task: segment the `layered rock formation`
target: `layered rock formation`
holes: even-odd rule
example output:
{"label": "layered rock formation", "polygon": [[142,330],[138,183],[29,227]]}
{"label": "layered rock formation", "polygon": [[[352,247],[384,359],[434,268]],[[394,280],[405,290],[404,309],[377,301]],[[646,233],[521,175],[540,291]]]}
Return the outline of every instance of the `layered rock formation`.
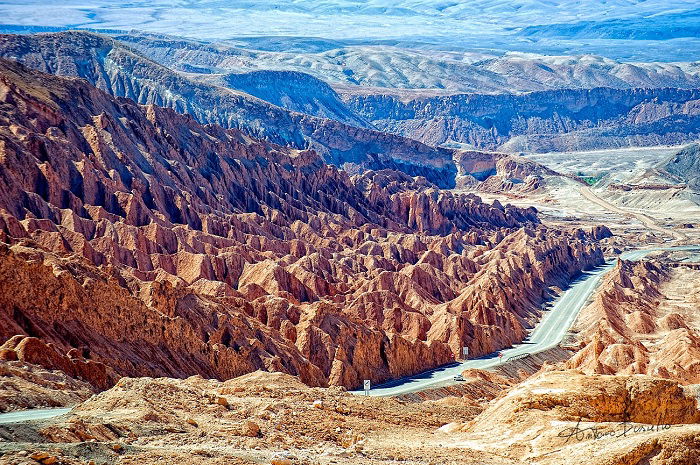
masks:
{"label": "layered rock formation", "polygon": [[87,380],[97,389],[105,390],[111,386],[119,379],[114,370],[104,364],[90,359],[90,348],[86,344],[79,348],[73,347],[66,354],[62,354],[53,343],[45,343],[38,338],[19,335],[15,335],[0,346],[0,359],[7,361],[18,361],[23,363],[53,368],[62,372],[71,377]]}
{"label": "layered rock formation", "polygon": [[431,145],[456,142],[491,150],[498,149],[510,152],[529,151],[538,152],[583,150],[634,146],[673,145],[696,140],[700,134],[700,92],[694,89],[626,89],[594,88],[590,89],[569,89],[534,92],[520,95],[510,94],[491,95],[465,94],[442,96],[418,96],[411,98],[379,93],[365,95],[349,93],[343,96],[349,107],[365,118],[379,129],[415,139]]}
{"label": "layered rock formation", "polygon": [[40,365],[29,364],[16,360],[6,360],[0,360],[0,413],[17,410],[41,407],[59,407],[72,406],[85,400],[94,394],[95,388],[86,382],[75,379],[58,370],[48,370]]}
{"label": "layered rock formation", "polygon": [[471,422],[452,424],[453,441],[475,449],[480,453],[495,453],[519,463],[546,464],[556,465],[585,463],[605,465],[677,464],[696,463],[700,456],[700,445],[696,439],[700,429],[700,415],[694,390],[682,387],[673,381],[643,376],[623,376],[587,375],[571,370],[545,372],[512,388],[503,396],[491,403],[488,408]]}
{"label": "layered rock formation", "polygon": [[697,272],[692,270],[674,269],[650,261],[634,262],[618,261],[617,265],[606,277],[594,302],[583,310],[574,327],[580,331],[581,350],[566,364],[589,373],[622,374],[647,374],[668,378],[685,383],[699,383],[700,378],[700,336],[697,317],[693,314],[698,302],[694,298],[700,285]]}
{"label": "layered rock formation", "polygon": [[502,153],[467,150],[457,150],[454,156],[454,161],[457,167],[456,187],[473,189],[483,192],[491,192],[500,193],[508,191],[533,192],[544,184],[547,177],[560,175],[554,171],[525,157],[510,155]]}
{"label": "layered rock formation", "polygon": [[659,167],[677,180],[686,184],[694,191],[700,192],[700,144],[695,143],[685,147],[677,153],[672,156]]}
{"label": "layered rock formation", "polygon": [[[398,168],[412,175],[423,175],[440,186],[449,187],[454,185],[455,168],[452,162],[452,151],[431,147],[417,141],[363,127],[352,126],[342,122],[289,111],[245,93],[249,86],[241,85],[242,91],[229,88],[237,80],[232,77],[222,86],[198,82],[142,56],[115,40],[102,35],[76,31],[51,34],[25,35],[0,35],[0,56],[21,62],[34,69],[56,75],[82,77],[97,87],[115,96],[130,98],[139,103],[159,105],[192,115],[200,123],[214,123],[226,128],[242,129],[256,137],[300,149],[313,148],[321,154],[327,162],[356,169]],[[341,120],[364,126],[360,117],[351,117],[351,111],[346,108],[344,116],[336,116]],[[319,94],[314,104],[330,99]]]}
{"label": "layered rock formation", "polygon": [[676,382],[651,377],[587,375],[572,370],[546,372],[517,385],[490,406],[481,416],[465,428],[474,431],[486,431],[490,428],[516,424],[525,427],[521,416],[533,416],[539,413],[564,421],[582,421],[618,423],[623,422],[668,425],[700,423],[700,414],[692,390],[685,389]]}
{"label": "layered rock formation", "polygon": [[57,368],[77,349],[89,366],[107,369],[74,372],[102,388],[114,374],[182,377],[194,374],[225,379],[261,368],[295,374],[306,384],[356,386],[365,378],[377,381],[417,372],[449,361],[466,344],[476,356],[521,340],[534,322],[550,285],[562,286],[580,270],[603,262],[600,250],[585,232],[549,230],[539,225],[534,210],[484,203],[476,196],[438,190],[427,181],[393,171],[368,172],[355,178],[325,163],[317,153],[278,147],[234,130],[199,125],[191,117],[166,109],[115,99],[80,80],[51,77],[2,60],[0,79],[0,134],[1,140],[0,245],[0,339],[22,334],[53,344]]}

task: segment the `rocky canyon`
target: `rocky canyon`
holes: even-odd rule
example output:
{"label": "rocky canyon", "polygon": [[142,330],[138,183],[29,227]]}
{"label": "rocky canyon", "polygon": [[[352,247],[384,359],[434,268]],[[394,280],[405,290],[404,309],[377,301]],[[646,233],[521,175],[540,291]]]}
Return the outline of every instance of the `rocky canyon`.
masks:
{"label": "rocky canyon", "polygon": [[303,464],[700,465],[700,135],[700,67],[692,58],[698,12],[677,1],[550,2],[359,2],[302,0],[284,3],[187,1],[57,2],[0,0],[8,24],[0,25],[0,465]]}
{"label": "rocky canyon", "polygon": [[465,346],[478,356],[522,340],[538,318],[540,304],[553,286],[564,286],[569,277],[602,262],[602,253],[591,234],[581,230],[553,230],[539,224],[535,210],[483,203],[476,195],[441,191],[426,180],[387,170],[351,176],[325,163],[316,152],[290,149],[257,140],[237,130],[202,125],[171,110],[115,99],[80,80],[52,77],[3,60],[2,337],[7,340],[3,355],[67,372],[103,390],[122,376],[202,376],[226,379],[259,369],[291,373],[309,385],[357,387],[363,378],[379,382],[447,363]]}

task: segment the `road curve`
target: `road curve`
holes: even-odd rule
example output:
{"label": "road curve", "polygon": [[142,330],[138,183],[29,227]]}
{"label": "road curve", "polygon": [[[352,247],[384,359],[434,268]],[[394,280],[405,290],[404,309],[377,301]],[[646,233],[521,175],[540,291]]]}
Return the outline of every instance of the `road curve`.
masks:
{"label": "road curve", "polygon": [[[575,320],[579,312],[594,292],[604,274],[614,267],[615,261],[610,259],[607,263],[593,270],[585,272],[571,283],[570,287],[554,301],[550,309],[545,311],[541,320],[523,343],[501,351],[503,358],[499,360],[498,351],[460,363],[455,363],[411,376],[384,383],[372,389],[369,395],[376,396],[393,396],[426,390],[438,385],[457,384],[451,379],[469,368],[485,369],[507,362],[511,358],[545,351],[558,345],[562,340]],[[72,408],[47,408],[0,413],[0,424],[7,424],[52,418],[68,413]],[[700,250],[700,246],[691,245],[643,249],[625,252],[619,258],[635,261],[640,259],[652,252],[662,250]],[[363,390],[356,390],[352,394],[364,394]]]}
{"label": "road curve", "polygon": [[[452,378],[470,368],[486,369],[507,362],[511,358],[545,351],[558,345],[571,327],[579,313],[598,286],[603,276],[615,266],[614,259],[593,270],[585,272],[571,283],[569,288],[556,299],[550,309],[544,312],[543,317],[525,341],[510,348],[502,350],[503,358],[499,360],[498,351],[478,358],[451,364],[421,373],[384,383],[370,390],[370,396],[395,396],[457,383]],[[636,250],[623,253],[620,258],[635,261],[654,251],[665,250],[700,250],[700,246],[677,246]],[[364,394],[364,390],[355,390],[353,394]]]}
{"label": "road curve", "polygon": [[31,420],[38,420],[50,418],[62,415],[69,412],[72,408],[47,408],[43,409],[33,409],[9,412],[5,413],[0,413],[0,424],[6,424],[30,421]]}

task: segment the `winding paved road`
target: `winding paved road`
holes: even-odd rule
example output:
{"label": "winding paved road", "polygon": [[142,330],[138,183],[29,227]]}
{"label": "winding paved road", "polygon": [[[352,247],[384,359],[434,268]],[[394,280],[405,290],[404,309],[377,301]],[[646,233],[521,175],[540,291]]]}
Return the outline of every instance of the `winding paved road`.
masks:
{"label": "winding paved road", "polygon": [[71,408],[47,408],[45,409],[34,409],[10,412],[4,413],[0,413],[0,424],[6,424],[30,421],[31,420],[37,420],[50,418],[70,412]]}
{"label": "winding paved road", "polygon": [[[556,299],[550,309],[545,311],[543,317],[526,340],[522,343],[501,351],[504,357],[500,361],[496,352],[460,363],[454,363],[415,375],[384,383],[370,390],[370,396],[393,396],[422,391],[431,388],[459,383],[452,378],[469,368],[486,369],[506,362],[513,357],[542,352],[557,346],[562,340],[574,322],[579,312],[593,294],[604,274],[611,270],[615,264],[615,260],[610,260],[605,264],[591,271],[585,272],[571,283],[570,287]],[[639,260],[651,252],[661,250],[700,250],[700,246],[677,246],[636,250],[623,253],[620,258],[627,260]],[[364,394],[363,390],[356,390],[353,394]]]}

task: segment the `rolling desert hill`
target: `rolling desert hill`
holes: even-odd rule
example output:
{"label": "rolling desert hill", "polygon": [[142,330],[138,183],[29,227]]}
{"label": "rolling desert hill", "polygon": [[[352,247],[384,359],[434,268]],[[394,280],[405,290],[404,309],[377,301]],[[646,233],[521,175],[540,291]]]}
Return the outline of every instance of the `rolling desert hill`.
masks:
{"label": "rolling desert hill", "polygon": [[174,69],[202,73],[216,73],[285,70],[309,74],[342,90],[347,87],[349,92],[396,93],[419,91],[424,94],[467,93],[517,93],[561,89],[586,89],[601,87],[622,89],[645,88],[697,88],[700,83],[698,69],[693,62],[657,62],[623,61],[595,55],[560,55],[511,52],[501,53],[436,49],[396,45],[367,45],[328,41],[317,47],[308,39],[296,46],[293,39],[276,41],[260,39],[233,40],[209,42],[157,34],[133,32],[114,34],[114,38],[155,61]]}
{"label": "rolling desert hill", "polygon": [[688,146],[679,151],[662,164],[660,168],[671,175],[676,179],[686,184],[700,195],[700,144],[695,143]]}

